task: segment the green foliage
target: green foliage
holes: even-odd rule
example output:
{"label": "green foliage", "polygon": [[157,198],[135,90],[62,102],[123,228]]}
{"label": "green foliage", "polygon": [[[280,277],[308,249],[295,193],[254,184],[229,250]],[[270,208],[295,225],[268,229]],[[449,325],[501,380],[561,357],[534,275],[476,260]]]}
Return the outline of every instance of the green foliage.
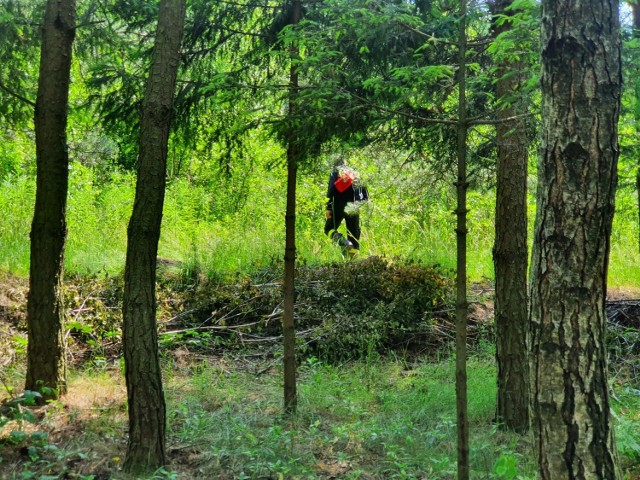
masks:
{"label": "green foliage", "polygon": [[[455,475],[455,403],[452,399],[455,370],[452,362],[414,365],[411,369],[401,362],[363,361],[334,367],[311,357],[300,369],[300,403],[297,416],[289,422],[271,414],[279,409],[280,395],[279,371],[275,376],[254,376],[199,364],[187,385],[178,377],[168,384],[169,410],[174,412],[169,422],[170,435],[190,445],[208,445],[206,452],[193,452],[200,459],[199,468],[210,477],[230,472],[235,478],[254,478],[264,475],[282,475],[286,477],[322,478],[331,475],[341,478],[415,478],[427,474],[434,479],[445,479]],[[475,381],[470,384],[470,399],[484,398],[484,404],[470,403],[471,418],[472,464],[475,478],[507,478],[515,470],[519,478],[534,478],[535,466],[528,438],[493,431],[487,435],[495,406],[495,368],[484,360],[471,362],[470,371]]]}
{"label": "green foliage", "polygon": [[135,177],[131,174],[115,171],[107,178],[100,178],[97,171],[74,161],[70,168],[67,216],[68,231],[66,267],[72,273],[79,272],[87,274],[102,272],[114,274],[123,269],[126,244],[126,227],[132,210]]}
{"label": "green foliage", "polygon": [[35,146],[31,135],[11,130],[5,130],[0,138],[0,182],[9,181],[15,177],[23,175],[28,172],[31,173],[33,164],[35,164]]}
{"label": "green foliage", "polygon": [[35,432],[30,435],[20,435],[16,436],[17,445],[13,448],[20,448],[24,456],[19,475],[11,478],[46,480],[55,480],[61,478],[73,478],[85,480],[94,480],[95,476],[76,473],[74,466],[79,462],[85,461],[88,457],[85,453],[63,449],[48,441],[48,435],[43,432]]}
{"label": "green foliage", "polygon": [[[303,329],[322,321],[317,343],[313,342],[309,345],[319,358],[331,361],[362,357],[370,353],[396,348],[411,350],[416,347],[424,349],[434,326],[447,317],[451,306],[452,279],[436,268],[427,268],[417,265],[393,265],[375,256],[362,261],[343,265],[337,264],[311,271],[316,282],[300,283],[297,292],[301,308],[305,313],[299,322],[299,328]],[[301,272],[299,278],[305,278],[305,273]]]}
{"label": "green foliage", "polygon": [[[422,351],[435,352],[447,345],[436,331],[451,328],[450,318],[452,278],[444,271],[415,264],[392,263],[375,256],[362,261],[336,264],[320,267],[301,267],[297,273],[297,330],[303,333],[305,341],[300,346],[302,355],[315,357],[332,362],[369,356],[394,350],[406,352]],[[239,277],[223,285],[212,284],[208,282],[198,284],[179,301],[166,304],[172,310],[184,311],[184,314],[168,314],[173,318],[163,343],[167,347],[183,344],[199,350],[215,348],[222,342],[228,347],[240,346],[246,336],[266,345],[280,334],[279,307],[283,299],[280,284],[272,280],[280,277],[281,272],[269,268],[255,273],[252,277]],[[178,334],[171,334],[177,328]]]}
{"label": "green foliage", "polygon": [[[616,191],[616,210],[611,238],[611,247],[608,284],[615,286],[640,285],[640,251],[638,247],[640,240],[640,233],[638,217],[637,191],[624,184]],[[621,167],[624,168],[624,162],[621,158]]]}
{"label": "green foliage", "polygon": [[97,367],[103,366],[106,358],[111,358],[121,355],[122,350],[121,339],[121,300],[123,281],[122,277],[113,277],[107,278],[83,276],[68,277],[64,291],[64,303],[69,313],[66,327],[70,333],[69,342],[72,347],[84,350],[84,360]]}
{"label": "green foliage", "polygon": [[9,441],[15,443],[22,441],[28,436],[23,430],[24,422],[31,423],[36,423],[36,418],[34,414],[28,407],[36,405],[43,395],[39,392],[25,390],[21,396],[12,398],[2,406],[0,417],[0,428],[11,422],[15,422],[18,426],[19,430],[12,430],[10,433]]}
{"label": "green foliage", "polygon": [[28,274],[29,256],[29,236],[35,200],[35,180],[24,175],[6,177],[0,184],[0,208],[3,213],[3,218],[0,222],[0,248],[2,252],[0,256],[0,268],[5,271],[13,272],[24,275]]}
{"label": "green foliage", "polygon": [[615,419],[616,446],[623,459],[623,465],[627,467],[632,466],[637,467],[640,463],[640,429],[638,426],[638,420],[640,409],[640,391],[634,388],[628,386],[613,391],[613,407],[612,413]]}
{"label": "green foliage", "polygon": [[[437,267],[425,267],[415,263],[392,262],[376,257],[367,260],[316,267],[308,266],[299,268],[297,275],[297,309],[299,316],[297,327],[305,341],[298,344],[302,357],[313,357],[332,362],[389,353],[395,351],[405,354],[434,354],[448,350],[453,327],[451,318],[452,304],[452,279],[447,272]],[[157,318],[163,328],[160,343],[168,352],[183,346],[193,351],[216,352],[226,349],[242,350],[248,337],[273,354],[279,354],[281,287],[281,265],[258,270],[252,275],[237,275],[207,279],[201,273],[185,271],[182,267],[160,264],[157,293]],[[86,363],[101,370],[107,362],[121,354],[121,339],[122,277],[67,275],[64,292],[64,302],[68,315],[69,345],[79,352]],[[474,326],[470,337],[479,341],[489,333],[479,325],[476,336]]]}
{"label": "green foliage", "polygon": [[[499,33],[488,48],[488,52],[492,57],[494,64],[492,71],[494,75],[499,74],[506,76],[518,75],[522,80],[521,91],[513,92],[514,96],[503,99],[504,103],[509,104],[514,100],[516,95],[529,95],[538,88],[539,80],[539,41],[540,5],[536,2],[529,0],[516,0],[507,7],[506,12],[497,14],[495,18],[495,25],[499,28],[507,24],[510,28]],[[504,63],[511,67],[504,72]]]}
{"label": "green foliage", "polygon": [[517,466],[517,460],[515,456],[510,454],[504,455],[503,453],[496,461],[494,465],[494,471],[499,478],[504,479],[511,480],[515,479],[518,473]]}
{"label": "green foliage", "polygon": [[[0,117],[4,125],[10,125],[18,130],[33,118],[38,76],[40,32],[39,28],[44,14],[44,3],[31,0],[6,0],[0,3]],[[0,169],[0,179],[2,176],[2,169]]]}

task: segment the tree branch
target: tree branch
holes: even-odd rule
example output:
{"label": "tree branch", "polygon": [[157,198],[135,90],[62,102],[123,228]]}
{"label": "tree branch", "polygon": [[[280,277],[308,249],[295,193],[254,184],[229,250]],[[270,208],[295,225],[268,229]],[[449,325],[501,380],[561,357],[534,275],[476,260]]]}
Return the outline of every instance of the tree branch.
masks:
{"label": "tree branch", "polygon": [[82,28],[89,26],[102,24],[107,22],[103,21],[105,20],[97,20],[93,21],[89,21],[76,25],[76,30]]}
{"label": "tree branch", "polygon": [[479,118],[471,119],[466,123],[470,126],[481,125],[496,125],[513,121],[534,116],[534,113],[527,113],[525,114],[521,114],[501,119],[491,120],[482,120]]}
{"label": "tree branch", "polygon": [[13,91],[0,81],[0,90],[4,91],[10,95],[18,99],[34,108],[35,108],[36,104],[32,101],[25,97]]}
{"label": "tree branch", "polygon": [[[403,27],[414,33],[427,38],[430,42],[453,46],[458,46],[458,43],[438,38],[433,35],[419,30],[409,25],[404,22],[398,21],[398,24]],[[467,46],[475,47],[484,46],[490,44],[492,40],[489,38],[485,38],[487,39],[471,41],[467,42]]]}

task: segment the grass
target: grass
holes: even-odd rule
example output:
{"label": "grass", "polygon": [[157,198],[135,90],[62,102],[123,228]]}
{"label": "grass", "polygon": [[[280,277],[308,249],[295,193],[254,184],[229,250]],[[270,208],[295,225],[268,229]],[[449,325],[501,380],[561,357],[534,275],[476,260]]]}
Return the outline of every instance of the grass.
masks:
{"label": "grass", "polygon": [[[166,351],[164,357],[168,425],[167,446],[168,464],[148,479],[191,479],[195,478],[246,479],[454,479],[456,470],[455,364],[450,358],[436,363],[408,363],[401,359],[372,358],[338,366],[325,365],[311,357],[299,369],[299,407],[294,418],[283,418],[280,363],[255,363],[252,356],[207,357]],[[69,394],[62,401],[36,410],[37,422],[5,425],[0,462],[0,480],[37,478],[128,479],[121,471],[126,445],[126,393],[120,368],[75,369],[70,376]],[[469,381],[470,462],[472,479],[536,479],[536,467],[531,437],[501,431],[492,423],[495,406],[495,364],[487,352],[469,358]],[[635,389],[617,386],[612,391],[618,449],[628,478],[635,478],[640,459],[638,419],[640,396]],[[24,433],[9,442],[7,432],[12,429]]]}
{"label": "grass", "polygon": [[[299,369],[299,409],[294,419],[282,417],[282,375],[279,351],[230,349],[222,356],[188,352],[189,345],[161,345],[168,424],[167,439],[168,464],[148,479],[331,479],[455,479],[456,459],[455,365],[446,350],[432,361],[370,352],[363,360],[335,365],[326,364],[313,357],[307,357]],[[68,396],[41,409],[24,408],[19,419],[8,422],[0,415],[0,479],[127,479],[121,471],[127,440],[126,394],[121,362],[107,356],[77,364],[70,372]],[[494,347],[482,340],[469,350],[468,385],[471,470],[473,479],[534,479],[536,470],[531,438],[500,431],[493,423],[496,393]],[[636,376],[619,371],[611,384],[619,453],[629,480],[640,472],[640,431],[637,424],[640,401]],[[16,392],[24,376],[25,350],[18,347],[11,367],[0,370],[3,386],[16,385]]]}
{"label": "grass", "polygon": [[[214,275],[224,272],[251,272],[282,261],[284,254],[284,169],[247,172],[244,196],[233,190],[233,182],[217,187],[174,178],[168,185],[159,250],[159,256],[183,262],[185,267]],[[442,188],[429,192],[429,186],[408,184],[399,192],[384,183],[390,181],[384,169],[389,167],[382,163],[371,173],[381,184],[372,186],[372,202],[362,213],[362,256],[374,255],[390,258],[400,257],[455,268],[455,221],[450,189]],[[135,179],[133,174],[112,172],[107,181],[89,168],[74,163],[71,168],[68,208],[68,238],[66,252],[66,270],[70,273],[115,275],[123,271],[126,247],[126,229],[132,207]],[[30,226],[35,190],[34,179],[23,176],[9,176],[0,185],[0,208],[5,214],[5,221],[0,223],[0,270],[28,275]],[[341,259],[341,254],[323,234],[324,173],[307,173],[299,178],[297,214],[297,256],[299,264],[323,264]],[[638,251],[638,229],[632,192],[624,190],[619,195],[619,206],[613,227],[609,282],[614,287],[629,286],[640,287],[640,259]],[[468,277],[471,282],[481,282],[493,279],[492,249],[494,204],[491,193],[469,191]],[[532,230],[534,206],[530,204],[530,225]]]}
{"label": "grass", "polygon": [[[265,366],[248,357],[220,358],[173,354],[165,353],[166,396],[168,407],[168,466],[151,478],[238,478],[453,479],[456,468],[454,369],[451,360],[414,364],[372,356],[366,360],[334,367],[311,358],[300,368],[300,406],[295,419],[282,418],[281,373],[277,362],[262,375]],[[126,397],[120,369],[102,363],[99,368],[73,371],[64,409],[58,402],[38,411],[38,423],[12,422],[4,426],[0,457],[0,479],[57,478],[124,478],[120,471],[126,447]],[[172,182],[168,187],[159,255],[183,262],[182,269],[214,275],[230,272],[249,272],[282,262],[284,233],[282,171],[275,171],[248,182],[247,202],[220,206],[224,194],[184,180]],[[75,165],[71,171],[66,266],[68,273],[116,275],[123,270],[127,224],[133,196],[134,178],[127,174],[113,174],[110,181],[99,183],[91,170]],[[363,256],[402,257],[451,268],[455,266],[454,218],[449,198],[440,192],[422,199],[380,188],[363,216]],[[495,368],[491,352],[479,352],[469,362],[469,395],[472,479],[536,478],[530,439],[499,431],[492,423],[495,398]],[[6,214],[0,225],[0,270],[28,275],[28,240],[34,193],[34,181],[18,175],[0,184],[0,209]],[[309,175],[300,177],[297,242],[299,264],[323,264],[342,259],[323,234],[324,177]],[[490,196],[470,193],[468,268],[470,281],[485,281],[494,277],[491,260],[493,204]],[[637,226],[629,208],[620,209],[613,228],[609,282],[610,286],[639,288],[640,284],[640,260],[637,249]],[[616,385],[613,405],[618,419],[617,442],[627,471],[635,472],[640,461],[640,431],[637,426],[640,397],[630,385],[630,392]],[[21,371],[2,371],[4,383],[24,377]],[[422,210],[416,212],[409,200],[420,203]],[[7,435],[12,429],[21,433],[11,440]]]}
{"label": "grass", "polygon": [[[154,478],[267,478],[318,479],[325,478],[370,479],[453,478],[456,470],[456,443],[454,381],[455,371],[452,361],[409,365],[400,360],[372,359],[335,367],[310,359],[300,369],[298,414],[290,420],[282,417],[281,371],[276,364],[265,374],[252,373],[263,368],[237,358],[205,358],[172,355],[166,358],[165,381],[168,410],[168,464],[164,472],[158,472]],[[126,477],[120,472],[126,439],[126,396],[120,370],[75,371],[70,380],[70,393],[64,398],[65,408],[47,407],[43,420],[29,430],[29,437],[19,444],[5,446],[0,467],[0,478],[63,478],[97,478],[108,473],[114,479]],[[513,459],[520,479],[535,478],[535,470],[528,438],[500,432],[492,425],[495,393],[495,369],[491,359],[473,359],[470,363],[469,403],[471,431],[471,457],[472,479],[502,478],[494,466],[502,459]],[[31,448],[32,454],[26,458],[18,453]],[[48,434],[35,441],[34,431]]]}

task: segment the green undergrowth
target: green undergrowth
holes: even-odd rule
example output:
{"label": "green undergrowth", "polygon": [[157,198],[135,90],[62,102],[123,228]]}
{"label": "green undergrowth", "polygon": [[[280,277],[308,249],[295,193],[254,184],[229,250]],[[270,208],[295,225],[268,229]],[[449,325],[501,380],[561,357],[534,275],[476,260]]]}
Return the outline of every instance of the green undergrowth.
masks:
{"label": "green undergrowth", "polygon": [[[298,412],[290,419],[282,415],[281,364],[270,365],[246,352],[222,357],[176,354],[163,358],[167,407],[167,465],[147,479],[326,479],[335,478],[372,480],[395,479],[453,479],[456,474],[455,362],[449,358],[436,362],[374,356],[333,366],[310,356],[298,369]],[[0,479],[128,479],[121,471],[126,443],[126,400],[121,369],[91,367],[73,370],[70,381],[70,394],[57,403],[34,411],[31,419],[14,426],[13,434],[1,439]],[[471,479],[536,479],[536,466],[531,436],[505,432],[493,423],[496,390],[494,357],[484,354],[472,355],[468,363],[468,382]],[[633,478],[640,460],[638,421],[640,397],[634,389],[612,388],[618,448],[626,478]]]}
{"label": "green undergrowth", "polygon": [[[214,358],[179,355],[165,358],[165,389],[168,419],[167,466],[150,478],[283,479],[406,479],[419,478],[450,479],[456,475],[455,366],[451,359],[438,362],[412,362],[375,356],[334,366],[309,357],[299,368],[299,411],[291,418],[282,417],[281,369],[278,364],[263,372],[264,363],[256,363],[247,355]],[[70,383],[71,405],[54,407],[34,427],[18,429],[25,434],[3,439],[4,458],[0,463],[0,479],[49,478],[117,479],[126,477],[120,472],[126,439],[125,395],[115,393],[123,381],[120,370],[76,369]],[[495,368],[490,357],[470,359],[469,401],[472,479],[536,478],[529,437],[502,432],[492,423],[495,393]],[[109,396],[100,398],[99,390],[109,390]],[[84,397],[94,399],[86,404],[80,400]]]}
{"label": "green undergrowth", "polygon": [[[171,262],[161,263],[158,280],[158,312],[168,423],[167,466],[147,478],[162,479],[444,479],[456,478],[455,367],[452,357],[452,275],[444,268],[375,257],[353,262],[300,267],[297,272],[298,374],[298,414],[288,419],[282,416],[281,265],[263,269],[252,274],[210,277]],[[25,357],[23,295],[18,287],[11,287],[17,307],[1,311],[12,320],[2,327],[2,355],[15,360],[1,371],[4,397],[15,397],[1,410],[0,479],[124,479],[121,469],[126,448],[127,420],[120,333],[122,277],[68,277],[64,287],[68,314],[71,367],[69,395],[44,407],[31,406],[29,395],[15,398],[22,380]],[[471,479],[535,479],[535,460],[530,437],[506,433],[493,423],[496,389],[491,321],[470,315],[468,379]],[[635,373],[639,367],[637,326],[629,322],[636,312],[621,310],[610,318],[609,343],[612,400],[621,464],[629,480],[640,474],[640,382]]]}
{"label": "green undergrowth", "polygon": [[[199,365],[200,370],[188,383],[195,390],[186,403],[184,396],[185,384],[178,382],[180,389],[172,391],[175,413],[170,422],[171,435],[181,443],[208,445],[192,452],[207,464],[202,473],[209,478],[257,478],[453,478],[456,468],[456,449],[454,367],[452,362],[415,364],[372,358],[335,367],[310,358],[300,369],[299,404],[297,415],[289,420],[280,417],[281,390],[278,369],[273,369],[277,374],[258,377],[259,387],[246,382],[246,375],[230,375],[214,367]],[[495,371],[491,362],[473,361],[472,367],[474,374],[470,386],[470,414],[474,478],[502,478],[494,468],[498,460],[508,455],[517,458],[516,469],[525,476],[532,466],[526,455],[528,439],[502,434],[491,424],[495,397]],[[229,383],[232,388],[215,388]]]}
{"label": "green undergrowth", "polygon": [[[370,257],[362,260],[298,268],[296,276],[296,326],[298,338],[298,353],[301,358],[313,356],[325,362],[334,363],[363,357],[372,354],[395,353],[433,356],[449,350],[453,333],[453,274],[445,269],[408,262],[398,262],[378,257]],[[203,354],[221,354],[229,350],[251,348],[265,356],[276,357],[280,352],[283,296],[281,266],[266,268],[251,274],[209,278],[195,271],[184,271],[184,265],[162,264],[158,278],[157,309],[161,349],[168,351],[179,348]],[[120,355],[122,277],[89,277],[71,276],[65,283],[65,303],[67,308],[71,347],[79,352],[78,358],[101,362]],[[470,339],[489,338],[487,326],[472,320]],[[24,330],[24,314],[16,322]]]}

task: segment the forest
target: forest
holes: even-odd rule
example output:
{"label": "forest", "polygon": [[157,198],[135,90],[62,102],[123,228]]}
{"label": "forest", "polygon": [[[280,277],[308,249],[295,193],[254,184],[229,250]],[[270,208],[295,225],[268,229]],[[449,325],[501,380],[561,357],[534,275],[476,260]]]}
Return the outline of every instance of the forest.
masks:
{"label": "forest", "polygon": [[576,2],[557,0],[0,0],[0,355],[0,479],[460,479],[640,479],[640,61],[640,7],[634,2]]}

